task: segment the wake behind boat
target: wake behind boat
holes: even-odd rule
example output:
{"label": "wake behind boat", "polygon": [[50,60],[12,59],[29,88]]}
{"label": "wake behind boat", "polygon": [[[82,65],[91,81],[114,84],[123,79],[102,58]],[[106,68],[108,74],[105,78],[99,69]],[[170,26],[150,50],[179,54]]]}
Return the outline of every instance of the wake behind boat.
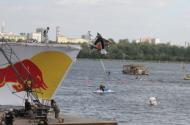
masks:
{"label": "wake behind boat", "polygon": [[100,88],[98,88],[93,92],[96,93],[102,94],[107,93],[111,93],[115,92],[107,88],[106,87],[105,85],[101,83],[99,87]]}
{"label": "wake behind boat", "polygon": [[108,89],[107,89],[103,91],[103,90],[98,89],[94,91],[93,92],[93,93],[97,93],[101,94],[108,93],[114,93],[115,91]]}

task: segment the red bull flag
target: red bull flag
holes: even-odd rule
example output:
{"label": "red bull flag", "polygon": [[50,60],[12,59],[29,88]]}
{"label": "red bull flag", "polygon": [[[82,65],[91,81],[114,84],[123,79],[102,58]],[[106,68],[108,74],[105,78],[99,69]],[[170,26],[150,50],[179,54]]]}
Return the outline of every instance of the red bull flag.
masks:
{"label": "red bull flag", "polygon": [[[47,99],[51,99],[54,95],[57,89],[61,84],[64,78],[64,77],[72,63],[72,59],[67,54],[62,51],[57,51],[51,50],[49,51],[43,51],[38,53],[34,55],[29,59],[24,58],[20,61],[13,64],[13,65],[17,70],[19,75],[23,78],[23,80],[27,82],[27,84],[30,84],[32,89],[36,90],[41,92],[37,93],[39,98]],[[12,98],[10,90],[16,92],[20,93],[22,94],[18,96],[23,96],[24,99],[24,84],[18,77],[15,73],[12,67],[12,66],[8,65],[4,67],[0,67],[0,105],[5,104],[2,98],[5,97],[10,97]],[[14,99],[7,102],[18,104],[21,104],[21,99],[17,101],[18,100]],[[32,77],[32,81],[28,81],[28,77],[31,77]],[[27,68],[25,69],[20,65],[23,65]],[[1,93],[5,94],[5,96],[4,97]],[[30,74],[30,76],[28,76],[28,71]]]}
{"label": "red bull flag", "polygon": [[[0,87],[2,87],[7,83],[13,83],[12,85],[12,89],[16,92],[20,92],[25,90],[25,83],[33,89],[37,89],[37,88],[46,90],[48,88],[46,84],[44,82],[43,78],[42,73],[39,67],[36,65],[30,60],[26,59],[26,60],[21,61],[14,64],[12,65],[14,66],[8,65],[8,66],[4,68],[0,68],[1,77],[0,78]],[[17,75],[13,69],[13,66],[18,72],[19,77]],[[19,79],[20,76],[23,80],[23,81]]]}

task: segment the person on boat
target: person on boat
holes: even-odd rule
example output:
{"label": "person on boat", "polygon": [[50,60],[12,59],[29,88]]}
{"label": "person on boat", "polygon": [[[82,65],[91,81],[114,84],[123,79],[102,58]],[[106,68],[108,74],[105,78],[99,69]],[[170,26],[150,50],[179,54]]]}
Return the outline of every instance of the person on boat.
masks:
{"label": "person on boat", "polygon": [[58,105],[55,100],[52,99],[51,102],[51,108],[53,108],[53,110],[55,113],[55,118],[59,118],[59,116],[60,110]]}
{"label": "person on boat", "polygon": [[105,91],[105,85],[104,84],[100,84],[99,88],[101,91]]}

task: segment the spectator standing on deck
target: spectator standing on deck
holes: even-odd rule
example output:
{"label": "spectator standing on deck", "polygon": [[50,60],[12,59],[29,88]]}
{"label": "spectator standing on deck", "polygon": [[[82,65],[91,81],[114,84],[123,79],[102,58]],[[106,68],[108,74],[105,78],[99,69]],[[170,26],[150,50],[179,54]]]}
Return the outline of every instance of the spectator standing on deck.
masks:
{"label": "spectator standing on deck", "polygon": [[59,116],[60,110],[58,105],[55,100],[52,99],[51,102],[51,109],[52,107],[55,113],[55,118],[59,118]]}

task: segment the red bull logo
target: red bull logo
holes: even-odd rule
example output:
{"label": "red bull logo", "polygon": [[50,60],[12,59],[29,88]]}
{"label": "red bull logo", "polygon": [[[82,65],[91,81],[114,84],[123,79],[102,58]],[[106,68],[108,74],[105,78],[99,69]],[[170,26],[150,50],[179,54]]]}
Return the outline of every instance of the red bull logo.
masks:
{"label": "red bull logo", "polygon": [[[33,89],[41,89],[46,90],[48,88],[46,84],[45,84],[43,79],[41,70],[31,61],[26,59],[26,60],[21,61],[14,64],[13,65],[18,72],[19,76],[16,74],[12,66],[10,65],[4,68],[0,68],[0,88],[4,86],[5,84],[9,82],[14,83],[12,86],[12,87],[16,92],[20,92],[25,90],[25,85],[26,85]],[[20,79],[21,77],[22,79],[22,80]]]}

